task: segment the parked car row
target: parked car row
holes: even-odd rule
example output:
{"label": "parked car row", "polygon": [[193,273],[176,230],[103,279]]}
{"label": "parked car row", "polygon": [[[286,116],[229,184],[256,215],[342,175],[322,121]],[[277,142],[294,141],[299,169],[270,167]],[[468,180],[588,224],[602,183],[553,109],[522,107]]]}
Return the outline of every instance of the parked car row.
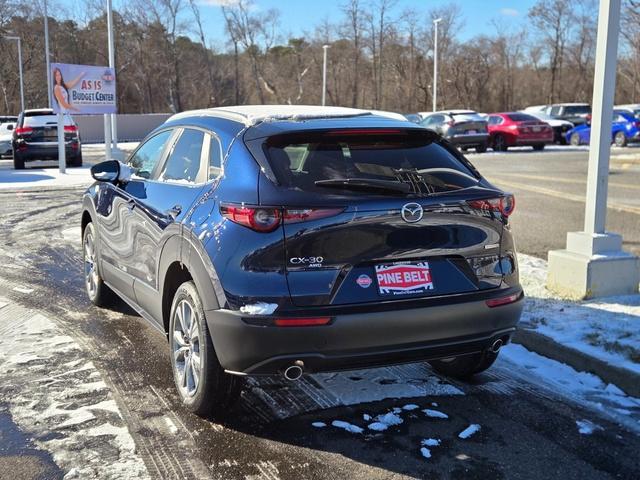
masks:
{"label": "parked car row", "polygon": [[[473,148],[478,152],[483,152],[490,148],[496,151],[506,151],[509,147],[522,146],[530,146],[535,150],[542,150],[548,144],[552,143],[578,145],[590,144],[591,108],[588,103],[563,103],[559,104],[530,106],[521,111],[484,114],[469,110],[450,110],[434,112],[421,112],[413,114],[405,114],[405,118],[424,127],[435,131],[464,151]],[[612,128],[612,143],[622,148],[631,142],[640,141],[640,104],[629,104],[615,107]]]}

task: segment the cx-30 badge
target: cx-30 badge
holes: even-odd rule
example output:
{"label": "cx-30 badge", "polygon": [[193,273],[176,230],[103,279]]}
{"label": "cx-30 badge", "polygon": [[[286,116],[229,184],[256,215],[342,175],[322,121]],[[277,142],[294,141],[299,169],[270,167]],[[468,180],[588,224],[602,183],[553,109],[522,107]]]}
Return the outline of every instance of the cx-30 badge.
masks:
{"label": "cx-30 badge", "polygon": [[413,223],[417,222],[421,220],[423,216],[423,210],[422,206],[416,203],[407,203],[402,207],[401,211],[401,215],[404,220],[409,223]]}

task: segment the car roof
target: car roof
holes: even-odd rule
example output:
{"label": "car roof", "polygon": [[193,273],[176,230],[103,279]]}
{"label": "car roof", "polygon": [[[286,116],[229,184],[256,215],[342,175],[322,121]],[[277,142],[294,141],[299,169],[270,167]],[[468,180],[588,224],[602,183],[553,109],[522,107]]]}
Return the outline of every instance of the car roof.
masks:
{"label": "car roof", "polygon": [[173,124],[177,125],[194,124],[212,127],[212,121],[216,122],[216,127],[228,129],[229,133],[236,132],[246,129],[244,136],[245,140],[295,131],[328,128],[350,128],[354,126],[375,128],[382,127],[422,128],[397,113],[381,111],[355,109],[343,107],[333,107],[290,105],[247,105],[243,106],[221,107],[181,112],[167,119],[164,125]]}
{"label": "car roof", "polygon": [[558,103],[552,104],[549,106],[590,106],[590,104],[589,103],[579,102],[576,102],[572,103]]}
{"label": "car roof", "polygon": [[49,108],[41,108],[37,109],[27,109],[22,113],[36,113],[49,114],[53,114],[53,110]]}
{"label": "car roof", "polygon": [[468,109],[453,109],[449,110],[444,110],[433,112],[419,112],[419,114],[423,116],[427,116],[435,114],[443,114],[447,115],[464,114],[476,114],[478,113],[474,110]]}

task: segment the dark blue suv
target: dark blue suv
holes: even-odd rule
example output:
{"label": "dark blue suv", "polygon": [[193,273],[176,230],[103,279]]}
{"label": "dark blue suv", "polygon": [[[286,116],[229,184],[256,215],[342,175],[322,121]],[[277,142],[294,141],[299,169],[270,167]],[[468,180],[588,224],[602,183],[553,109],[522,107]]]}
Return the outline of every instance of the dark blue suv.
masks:
{"label": "dark blue suv", "polygon": [[306,372],[334,371],[426,360],[440,373],[465,378],[486,369],[495,361],[500,347],[509,341],[523,308],[515,250],[507,219],[514,209],[514,198],[490,184],[461,153],[435,133],[412,123],[354,109],[292,106],[242,106],[186,112],[174,116],[148,136],[124,164],[109,160],[91,168],[96,182],[84,195],[82,222],[85,282],[89,297],[94,304],[107,306],[115,292],[168,337],[175,382],[185,406],[200,415],[227,408],[236,397],[243,375],[280,374],[293,381]]}

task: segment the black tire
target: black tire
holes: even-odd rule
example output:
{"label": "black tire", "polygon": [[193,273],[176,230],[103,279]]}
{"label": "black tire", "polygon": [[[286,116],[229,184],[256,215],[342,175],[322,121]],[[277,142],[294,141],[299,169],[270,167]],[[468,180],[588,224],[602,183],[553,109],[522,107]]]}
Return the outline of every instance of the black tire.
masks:
{"label": "black tire", "polygon": [[533,145],[533,150],[536,151],[540,151],[544,150],[545,146],[545,144],[535,144],[537,145]]}
{"label": "black tire", "polygon": [[580,135],[577,133],[573,133],[570,137],[570,144],[573,146],[578,146],[581,144]]}
{"label": "black tire", "polygon": [[620,131],[619,130],[614,137],[614,142],[617,147],[623,147],[627,146],[628,142],[628,140],[624,132]]}
{"label": "black tire", "polygon": [[13,157],[14,169],[17,170],[21,170],[25,169],[25,165],[24,158],[18,154],[14,151]]}
{"label": "black tire", "polygon": [[498,134],[494,137],[493,144],[493,150],[503,152],[508,150],[508,147],[506,143],[506,140],[503,135]]}
{"label": "black tire", "polygon": [[486,144],[482,144],[475,147],[475,151],[478,153],[485,153],[487,150],[487,144],[485,143]]}
{"label": "black tire", "polygon": [[[241,379],[225,372],[218,360],[206,322],[203,306],[194,283],[189,281],[178,287],[171,306],[169,330],[170,358],[175,385],[184,407],[200,416],[223,415],[229,411],[238,398],[241,390]],[[187,323],[186,304],[191,309],[190,320]],[[193,329],[193,325],[197,325],[197,334]],[[199,367],[195,368],[194,357]],[[196,368],[200,368],[199,374]],[[185,319],[183,323],[180,318]]]}
{"label": "black tire", "polygon": [[68,166],[73,167],[82,167],[83,163],[82,155],[80,152],[77,156],[73,157],[73,159],[69,162]]}
{"label": "black tire", "polygon": [[98,257],[96,248],[97,242],[97,234],[91,221],[85,227],[82,238],[83,256],[83,274],[86,292],[91,302],[95,305],[101,307],[109,307],[114,305],[116,300],[115,294],[104,282],[99,271],[97,259]]}
{"label": "black tire", "polygon": [[490,368],[499,355],[490,351],[480,353],[467,355],[456,357],[449,359],[434,360],[429,362],[433,369],[440,374],[459,379],[467,379]]}

